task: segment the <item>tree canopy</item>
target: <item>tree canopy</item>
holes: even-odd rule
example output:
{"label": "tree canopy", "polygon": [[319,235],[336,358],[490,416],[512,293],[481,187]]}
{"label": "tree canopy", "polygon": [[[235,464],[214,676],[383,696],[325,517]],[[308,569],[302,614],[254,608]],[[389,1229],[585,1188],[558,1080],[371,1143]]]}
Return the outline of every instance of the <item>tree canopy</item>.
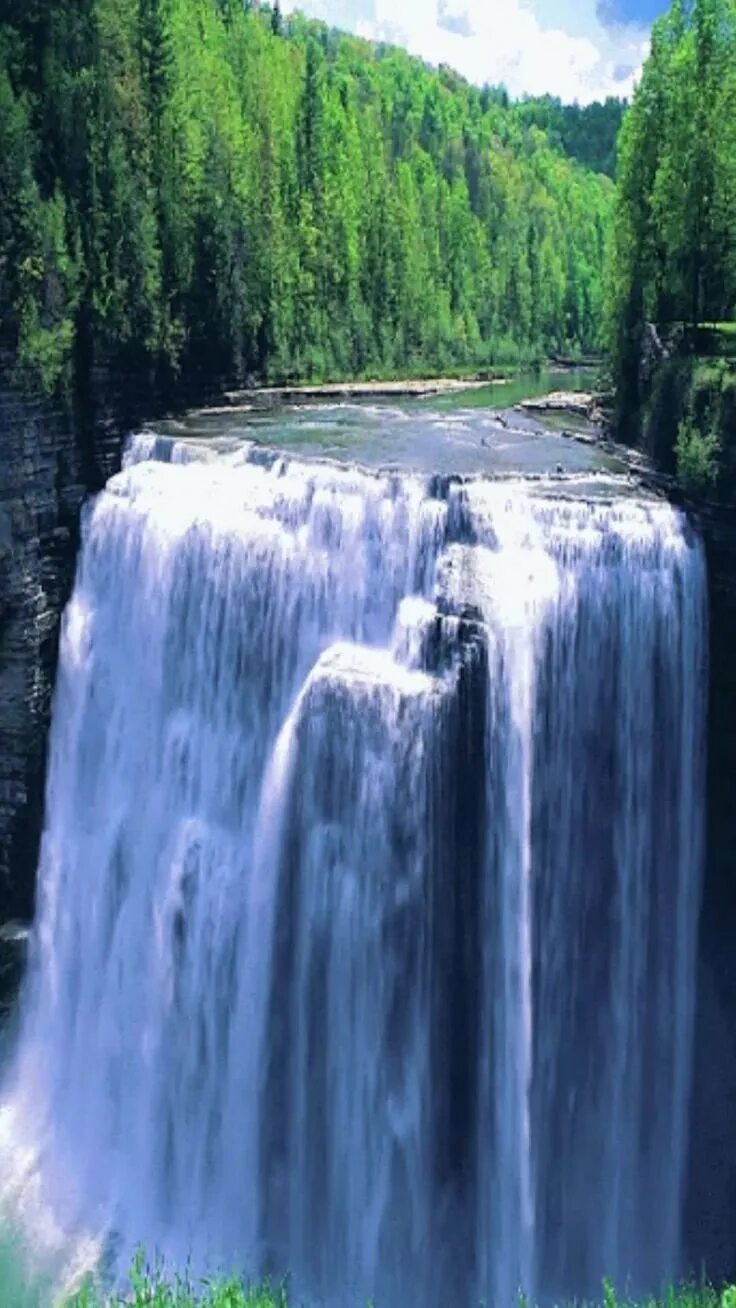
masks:
{"label": "tree canopy", "polygon": [[448,69],[433,70],[398,49],[375,46],[312,22],[242,0],[6,0],[0,31],[0,306],[3,335],[26,372],[52,386],[74,355],[131,360],[172,371],[196,368],[215,376],[322,377],[412,368],[481,367],[501,358],[597,344],[602,316],[602,273],[613,198],[613,184],[569,157],[558,124],[497,92],[472,87]]}
{"label": "tree canopy", "polygon": [[619,142],[619,185],[615,217],[608,304],[609,329],[618,383],[629,390],[640,354],[644,323],[688,329],[736,317],[736,0],[676,0],[668,13],[653,26],[651,51],[631,108],[625,119]]}
{"label": "tree canopy", "polygon": [[545,96],[526,99],[519,108],[522,121],[535,124],[546,132],[552,144],[556,145],[571,157],[578,160],[592,170],[615,178],[617,165],[617,139],[627,105],[625,100],[612,97],[585,106],[564,104],[556,97]]}

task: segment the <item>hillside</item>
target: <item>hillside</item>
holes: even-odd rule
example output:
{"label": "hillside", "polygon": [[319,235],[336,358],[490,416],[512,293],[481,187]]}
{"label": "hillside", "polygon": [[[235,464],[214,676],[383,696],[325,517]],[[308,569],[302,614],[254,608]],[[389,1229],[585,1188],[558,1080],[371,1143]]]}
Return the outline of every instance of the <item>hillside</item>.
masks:
{"label": "hillside", "polygon": [[12,0],[0,29],[0,298],[3,341],[17,359],[19,373],[50,388],[68,375],[73,360],[84,367],[101,358],[174,375],[182,369],[214,377],[314,378],[486,366],[556,349],[589,349],[598,343],[602,312],[602,269],[613,199],[613,184],[566,156],[558,128],[537,126],[541,110],[509,103],[504,93],[473,88],[449,70],[433,71],[400,50],[373,46],[302,19],[221,0]]}
{"label": "hillside", "polygon": [[736,0],[676,0],[669,12],[654,25],[651,52],[631,109],[625,118],[619,145],[619,176],[608,301],[609,335],[621,436],[641,444],[690,489],[736,493],[736,359],[734,355],[736,313]]}

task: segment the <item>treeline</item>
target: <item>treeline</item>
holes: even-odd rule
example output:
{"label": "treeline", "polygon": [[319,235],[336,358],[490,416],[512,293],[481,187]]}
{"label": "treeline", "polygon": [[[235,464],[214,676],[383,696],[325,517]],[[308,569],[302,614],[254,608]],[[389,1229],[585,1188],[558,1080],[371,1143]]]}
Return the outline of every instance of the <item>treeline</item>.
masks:
{"label": "treeline", "polygon": [[697,328],[736,317],[736,0],[675,0],[668,14],[654,24],[651,52],[632,106],[625,119],[619,142],[619,179],[608,308],[610,337],[616,377],[624,403],[635,406],[647,331],[656,349],[656,340],[646,324],[651,323],[665,343],[684,337],[697,347]]}
{"label": "treeline", "polygon": [[627,104],[625,100],[609,96],[605,101],[582,106],[578,104],[566,105],[556,97],[545,96],[521,101],[520,116],[523,122],[536,125],[546,133],[551,143],[592,170],[615,178],[617,169],[617,141]]}
{"label": "treeline", "polygon": [[523,106],[511,106],[502,92],[472,88],[448,70],[434,72],[396,48],[377,48],[319,25],[239,0],[4,0],[0,39],[0,332],[20,371],[50,387],[67,373],[72,358],[117,360],[170,372],[197,369],[212,377],[316,378],[422,368],[473,367],[555,349],[588,349],[598,343],[602,318],[602,273],[613,198],[612,184],[569,159]]}
{"label": "treeline", "polygon": [[665,469],[675,472],[689,489],[731,495],[736,489],[736,116],[736,0],[676,0],[669,12],[654,25],[651,52],[619,138],[618,184],[607,300],[607,333],[613,366],[619,434],[625,439],[643,445]]}

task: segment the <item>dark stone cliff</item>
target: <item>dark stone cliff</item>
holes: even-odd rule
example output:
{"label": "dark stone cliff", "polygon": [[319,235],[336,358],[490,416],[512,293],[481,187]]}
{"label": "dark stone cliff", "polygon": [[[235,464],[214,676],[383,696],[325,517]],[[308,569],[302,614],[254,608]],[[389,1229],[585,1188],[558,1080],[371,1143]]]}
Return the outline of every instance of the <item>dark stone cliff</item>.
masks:
{"label": "dark stone cliff", "polygon": [[704,1268],[711,1278],[733,1280],[736,1275],[736,988],[736,507],[725,506],[701,511],[698,518],[707,549],[710,608],[710,656],[708,764],[707,855],[700,933],[690,1159],[685,1231],[690,1273],[699,1276]]}
{"label": "dark stone cliff", "polygon": [[23,957],[24,935],[3,925],[14,919],[29,920],[33,910],[35,865],[42,817],[46,741],[56,657],[60,614],[67,597],[74,567],[78,513],[84,493],[81,451],[69,411],[42,398],[29,398],[0,383],[0,1009],[15,987]]}
{"label": "dark stone cliff", "polygon": [[42,820],[46,747],[58,645],[60,618],[73,582],[79,535],[80,508],[86,495],[99,489],[120,464],[123,432],[146,408],[146,390],[139,382],[130,389],[135,401],[124,397],[124,388],[101,373],[89,393],[95,398],[82,404],[23,394],[8,381],[9,359],[0,355],[0,924],[12,919],[26,921],[33,915],[35,871]]}
{"label": "dark stone cliff", "polygon": [[0,1003],[9,946],[3,936],[3,923],[30,921],[34,910],[36,866],[42,825],[47,742],[61,616],[73,584],[79,538],[80,510],[85,497],[99,490],[120,465],[124,434],[150,417],[206,400],[216,384],[197,376],[175,383],[135,371],[87,362],[78,372],[85,380],[67,401],[22,393],[12,382],[12,357],[0,347]]}
{"label": "dark stone cliff", "polygon": [[58,638],[59,618],[71,586],[76,553],[78,512],[85,492],[82,451],[71,413],[63,406],[41,398],[27,398],[5,385],[0,390],[0,729],[0,918],[29,918],[33,908],[33,875],[42,807],[45,750]]}

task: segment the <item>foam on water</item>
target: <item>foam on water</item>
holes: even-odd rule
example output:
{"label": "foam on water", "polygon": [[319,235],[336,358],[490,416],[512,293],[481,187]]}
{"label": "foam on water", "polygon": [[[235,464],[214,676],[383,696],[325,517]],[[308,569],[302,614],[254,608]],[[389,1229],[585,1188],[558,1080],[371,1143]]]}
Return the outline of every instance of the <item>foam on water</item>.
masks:
{"label": "foam on water", "polygon": [[473,481],[439,490],[424,479],[262,457],[242,447],[216,457],[191,445],[144,436],[133,443],[124,469],[88,509],[75,591],[64,620],[52,734],[37,924],[18,1047],[3,1093],[15,1196],[31,1193],[58,1226],[103,1241],[122,1267],[139,1241],[174,1262],[291,1274],[297,1292],[331,1305],[494,1301],[585,1294],[604,1277],[649,1287],[678,1272],[702,835],[705,602],[702,550],[673,508],[628,497],[589,502],[518,483]]}

